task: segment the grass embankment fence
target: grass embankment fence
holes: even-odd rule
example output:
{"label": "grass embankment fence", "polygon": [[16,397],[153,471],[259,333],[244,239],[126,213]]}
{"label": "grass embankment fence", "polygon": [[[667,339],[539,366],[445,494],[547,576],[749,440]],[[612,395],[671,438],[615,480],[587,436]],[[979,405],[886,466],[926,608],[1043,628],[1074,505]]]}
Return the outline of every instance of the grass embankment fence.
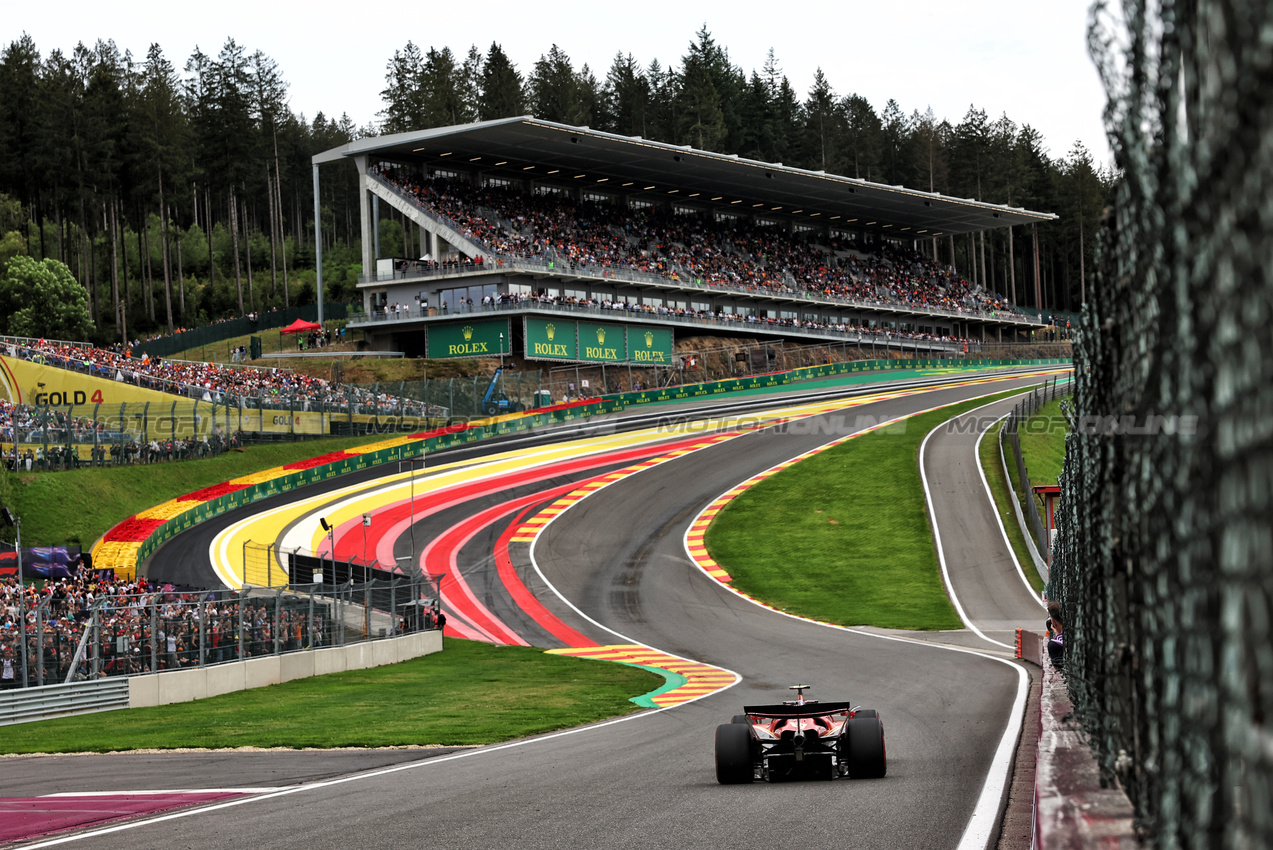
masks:
{"label": "grass embankment fence", "polygon": [[[1049,532],[1040,501],[1032,489],[1039,484],[1056,484],[1064,462],[1065,440],[1068,428],[1065,418],[1060,414],[1059,399],[1071,392],[1068,382],[1064,387],[1057,377],[1034,390],[1012,409],[999,432],[1008,454],[1010,471],[1032,540],[1041,557],[1047,560],[1049,549]],[[1035,465],[1036,477],[1032,478],[1026,460],[1028,456]],[[1052,413],[1045,408],[1050,405]]]}

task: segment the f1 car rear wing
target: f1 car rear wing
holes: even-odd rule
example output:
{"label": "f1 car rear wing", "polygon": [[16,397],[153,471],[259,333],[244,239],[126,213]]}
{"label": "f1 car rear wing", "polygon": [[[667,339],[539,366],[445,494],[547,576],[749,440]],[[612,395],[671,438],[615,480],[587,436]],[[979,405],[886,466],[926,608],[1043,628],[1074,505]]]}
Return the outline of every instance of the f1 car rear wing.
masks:
{"label": "f1 car rear wing", "polygon": [[770,718],[809,718],[850,711],[852,707],[851,702],[844,701],[840,702],[807,702],[803,705],[787,704],[744,706],[743,710],[745,715]]}

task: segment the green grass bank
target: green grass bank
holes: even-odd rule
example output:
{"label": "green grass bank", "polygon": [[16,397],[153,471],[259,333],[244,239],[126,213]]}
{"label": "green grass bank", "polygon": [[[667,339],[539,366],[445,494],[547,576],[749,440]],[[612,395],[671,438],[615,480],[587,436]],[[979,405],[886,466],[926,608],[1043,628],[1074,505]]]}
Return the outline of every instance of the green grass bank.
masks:
{"label": "green grass bank", "polygon": [[794,614],[847,626],[862,625],[915,630],[961,629],[962,625],[945,592],[933,540],[918,467],[918,449],[926,435],[945,420],[993,400],[1018,393],[1012,391],[947,407],[907,419],[904,426],[890,426],[849,440],[771,476],[730,502],[710,527],[705,541],[712,557],[730,573],[737,589]]}
{"label": "green grass bank", "polygon": [[0,753],[99,752],[139,749],[258,747],[320,748],[424,745],[482,745],[558,730],[642,710],[629,699],[662,686],[663,677],[636,667],[547,654],[537,648],[505,647],[447,638],[442,652],[394,665],[311,678],[174,705],[92,714],[7,726],[0,738]]}

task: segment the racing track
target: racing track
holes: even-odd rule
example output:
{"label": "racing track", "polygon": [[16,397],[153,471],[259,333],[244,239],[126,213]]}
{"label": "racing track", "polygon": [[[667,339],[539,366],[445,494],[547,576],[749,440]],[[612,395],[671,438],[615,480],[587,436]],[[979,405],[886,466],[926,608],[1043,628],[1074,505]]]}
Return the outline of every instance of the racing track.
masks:
{"label": "racing track", "polygon": [[[740,847],[803,846],[949,848],[958,846],[1018,694],[1020,674],[1015,665],[969,652],[804,622],[749,603],[689,564],[683,541],[684,529],[702,507],[740,481],[829,440],[826,435],[756,431],[659,464],[598,490],[550,522],[530,551],[545,577],[585,618],[641,643],[737,671],[741,684],[688,705],[467,753],[450,753],[296,787],[91,835],[93,847],[246,846],[313,848],[428,844],[435,847]],[[887,779],[720,787],[712,773],[712,729],[749,702],[771,702],[796,680],[814,684],[813,698],[847,699],[881,711],[891,755]],[[892,398],[857,410],[883,419],[1039,381],[1038,377]],[[175,755],[154,761],[138,788],[207,788],[210,781],[197,758]],[[991,546],[970,535],[946,538],[946,562],[965,566]],[[303,756],[338,761],[342,754],[285,754],[279,761],[310,777],[324,771],[302,768]],[[240,787],[233,754],[226,755],[226,785]],[[1014,614],[1010,608],[989,615],[993,632]],[[1030,599],[1021,624],[1033,625],[1039,607]],[[491,551],[495,529],[473,544]],[[957,590],[966,583],[963,569],[950,571]],[[283,786],[299,777],[279,776],[271,785]]]}

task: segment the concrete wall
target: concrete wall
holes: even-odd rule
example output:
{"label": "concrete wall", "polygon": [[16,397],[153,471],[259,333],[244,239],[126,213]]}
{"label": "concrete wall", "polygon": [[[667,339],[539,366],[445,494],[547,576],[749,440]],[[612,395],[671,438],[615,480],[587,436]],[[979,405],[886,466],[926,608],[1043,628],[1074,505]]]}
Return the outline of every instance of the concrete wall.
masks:
{"label": "concrete wall", "polygon": [[134,676],[129,679],[129,708],[182,702],[324,674],[388,665],[440,651],[442,647],[441,631],[425,631],[388,639],[252,659],[207,667],[170,671],[144,676]]}

